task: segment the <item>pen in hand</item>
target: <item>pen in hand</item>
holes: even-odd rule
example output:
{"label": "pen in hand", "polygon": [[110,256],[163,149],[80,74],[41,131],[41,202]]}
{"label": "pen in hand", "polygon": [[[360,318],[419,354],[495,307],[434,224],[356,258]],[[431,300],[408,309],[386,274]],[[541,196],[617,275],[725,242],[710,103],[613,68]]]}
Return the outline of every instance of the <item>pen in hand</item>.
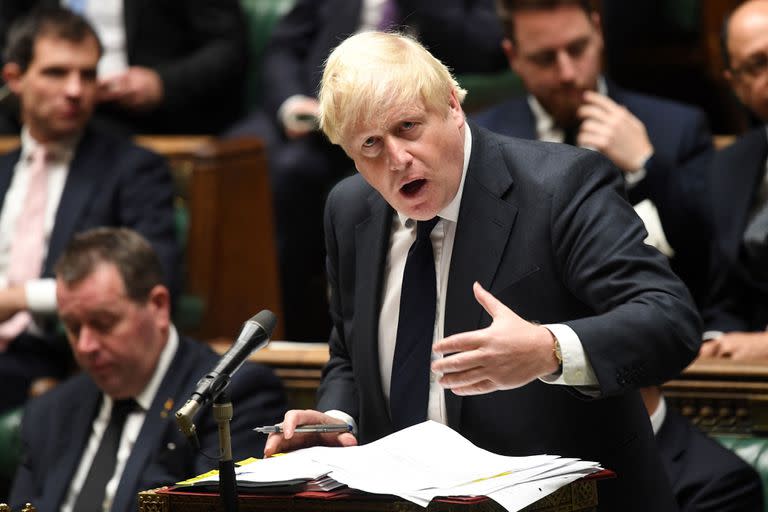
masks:
{"label": "pen in hand", "polygon": [[[352,430],[352,426],[347,424],[310,424],[306,425],[300,425],[295,428],[294,433],[334,433],[351,432]],[[254,431],[267,434],[272,433],[283,433],[282,425],[271,425],[253,428]]]}

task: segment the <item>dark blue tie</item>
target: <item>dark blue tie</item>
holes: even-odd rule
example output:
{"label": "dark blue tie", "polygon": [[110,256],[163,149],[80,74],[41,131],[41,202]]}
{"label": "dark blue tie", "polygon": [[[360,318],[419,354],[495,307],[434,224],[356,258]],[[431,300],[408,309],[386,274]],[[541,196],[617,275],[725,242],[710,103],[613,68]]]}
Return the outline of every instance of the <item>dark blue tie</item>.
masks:
{"label": "dark blue tie", "polygon": [[116,400],[113,404],[109,422],[85,480],[73,508],[74,512],[89,512],[102,511],[105,494],[106,486],[114,474],[115,470],[118,449],[124,425],[128,415],[135,410],[138,406],[134,399]]}
{"label": "dark blue tie", "polygon": [[396,342],[390,389],[390,408],[394,430],[398,430],[424,421],[427,417],[431,354],[436,311],[436,275],[433,250],[429,235],[440,218],[436,217],[427,221],[417,222],[417,236],[408,253],[403,277]]}

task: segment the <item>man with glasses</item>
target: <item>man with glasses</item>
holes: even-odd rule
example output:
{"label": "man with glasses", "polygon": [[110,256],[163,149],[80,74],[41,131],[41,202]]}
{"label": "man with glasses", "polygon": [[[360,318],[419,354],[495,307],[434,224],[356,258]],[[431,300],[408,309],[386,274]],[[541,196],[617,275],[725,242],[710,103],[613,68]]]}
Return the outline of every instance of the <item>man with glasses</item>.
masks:
{"label": "man with glasses", "polygon": [[706,201],[713,228],[709,301],[703,311],[706,343],[702,347],[702,355],[748,360],[768,358],[768,222],[768,175],[766,171],[768,155],[768,138],[765,124],[768,119],[768,0],[751,0],[738,7],[724,22],[722,36],[725,76],[737,96],[761,124],[742,136],[732,145],[717,154],[713,160],[708,177],[711,194]]}
{"label": "man with glasses", "polygon": [[[668,255],[673,255],[672,264],[699,302],[705,286],[706,262],[702,255],[706,242],[705,234],[691,229],[683,214],[686,198],[696,194],[701,185],[698,161],[707,157],[711,150],[711,134],[703,111],[674,102],[626,91],[604,77],[601,64],[604,45],[600,17],[588,0],[502,0],[497,3],[506,34],[502,44],[511,67],[521,78],[528,92],[528,96],[511,100],[479,115],[476,119],[480,125],[502,134],[523,138],[567,143],[597,150],[609,158],[624,174],[629,199],[645,222],[653,243]],[[679,169],[688,164],[690,171]]]}

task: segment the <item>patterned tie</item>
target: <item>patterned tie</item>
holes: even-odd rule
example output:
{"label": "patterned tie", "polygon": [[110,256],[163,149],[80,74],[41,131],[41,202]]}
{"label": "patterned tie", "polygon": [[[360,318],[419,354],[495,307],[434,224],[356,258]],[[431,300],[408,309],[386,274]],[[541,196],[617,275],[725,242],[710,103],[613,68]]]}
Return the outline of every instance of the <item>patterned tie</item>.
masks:
{"label": "patterned tie", "polygon": [[132,399],[114,401],[108,425],[101,440],[99,447],[73,508],[73,512],[103,512],[106,487],[114,474],[117,458],[117,454],[124,425],[128,415],[136,409],[138,404]]}
{"label": "patterned tie", "polygon": [[[31,155],[31,161],[28,169],[29,175],[28,186],[24,203],[16,221],[14,234],[11,246],[7,275],[8,286],[22,286],[29,280],[38,278],[41,273],[45,248],[45,215],[48,191],[47,160],[47,152],[45,147],[37,146]],[[0,340],[11,340],[20,334],[30,323],[31,317],[27,311],[21,311],[0,325]]]}
{"label": "patterned tie", "polygon": [[431,353],[436,311],[436,275],[433,251],[430,234],[439,219],[435,217],[427,221],[418,222],[416,239],[409,250],[403,276],[395,350],[391,380],[390,397],[390,408],[394,430],[399,430],[424,421],[427,417],[429,389]]}

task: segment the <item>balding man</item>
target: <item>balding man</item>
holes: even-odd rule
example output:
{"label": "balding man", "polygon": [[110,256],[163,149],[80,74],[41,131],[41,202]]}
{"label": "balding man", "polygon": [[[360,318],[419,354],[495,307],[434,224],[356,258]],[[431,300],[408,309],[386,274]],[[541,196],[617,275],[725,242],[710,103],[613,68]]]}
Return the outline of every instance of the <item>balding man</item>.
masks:
{"label": "balding man", "polygon": [[746,360],[768,357],[768,244],[768,174],[766,170],[768,155],[768,65],[768,0],[751,0],[739,6],[724,23],[723,49],[726,66],[725,77],[742,103],[761,121],[761,125],[741,137],[732,145],[720,152],[713,161],[708,176],[710,197],[704,198],[712,219],[713,232],[711,254],[712,261],[708,301],[703,313],[707,341],[702,348],[703,355]]}

